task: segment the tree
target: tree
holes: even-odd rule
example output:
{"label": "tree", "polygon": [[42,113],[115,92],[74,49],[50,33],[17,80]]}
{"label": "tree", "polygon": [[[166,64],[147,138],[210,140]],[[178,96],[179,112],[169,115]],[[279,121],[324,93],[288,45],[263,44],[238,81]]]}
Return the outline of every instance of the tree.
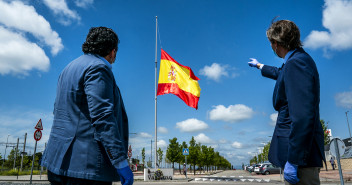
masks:
{"label": "tree", "polygon": [[328,136],[329,134],[327,130],[327,126],[325,125],[325,121],[321,119],[320,122],[322,126],[324,133],[324,145],[328,145],[330,142],[330,137]]}
{"label": "tree", "polygon": [[[183,140],[181,147],[181,151],[182,153],[183,149],[188,148],[188,146],[186,142],[184,141]],[[185,156],[182,154],[180,158],[180,163],[185,163],[186,161],[185,160]]]}
{"label": "tree", "polygon": [[198,161],[200,161],[199,164],[200,167],[204,169],[202,170],[205,171],[205,166],[207,165],[209,158],[208,160],[209,151],[208,147],[205,145],[201,145],[201,152],[200,159],[202,159]]}
{"label": "tree", "polygon": [[208,160],[206,164],[207,166],[207,173],[209,169],[209,166],[214,164],[214,157],[215,151],[214,153],[214,148],[210,147],[209,146],[208,153],[207,159],[208,157],[207,161]]}
{"label": "tree", "polygon": [[193,136],[192,137],[192,138],[189,143],[190,144],[189,147],[189,164],[193,165],[194,173],[195,176],[195,166],[198,162],[199,155],[200,151],[199,151],[195,140]]}
{"label": "tree", "polygon": [[18,166],[20,163],[20,158],[17,156],[19,156],[19,152],[18,150],[15,152],[16,149],[15,148],[11,150],[9,155],[7,156],[7,160],[5,161],[4,166],[8,168],[13,168],[14,163],[15,155],[17,155],[15,166]]}
{"label": "tree", "polygon": [[264,147],[263,150],[262,155],[263,159],[262,157],[263,161],[268,161],[268,155],[270,147],[270,144],[272,143],[268,142]]}
{"label": "tree", "polygon": [[169,139],[169,144],[167,148],[166,154],[166,158],[172,163],[172,168],[174,168],[174,163],[177,162],[178,162],[180,153],[179,144],[176,137],[172,138],[174,139]]}
{"label": "tree", "polygon": [[163,152],[160,147],[157,151],[158,157],[158,162],[160,168],[163,158]]}
{"label": "tree", "polygon": [[144,166],[145,166],[145,156],[146,158],[145,153],[145,148],[142,149],[142,155],[141,153],[142,157],[142,161]]}

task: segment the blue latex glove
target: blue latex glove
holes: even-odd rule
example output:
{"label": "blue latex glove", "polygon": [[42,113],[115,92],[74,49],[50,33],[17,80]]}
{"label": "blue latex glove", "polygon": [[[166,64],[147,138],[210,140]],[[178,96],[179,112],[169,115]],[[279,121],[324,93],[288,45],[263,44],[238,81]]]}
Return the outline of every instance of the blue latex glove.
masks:
{"label": "blue latex glove", "polygon": [[297,176],[297,173],[298,165],[296,165],[292,164],[287,161],[285,165],[284,172],[284,179],[288,182],[292,184],[295,184],[299,182],[299,180]]}
{"label": "blue latex glove", "polygon": [[257,64],[261,64],[254,58],[250,58],[250,62],[248,62],[249,66],[252,67],[257,67]]}
{"label": "blue latex glove", "polygon": [[129,166],[126,166],[126,167],[119,169],[117,169],[117,171],[120,177],[121,183],[123,185],[132,185],[133,183],[134,177],[133,179],[133,174]]}

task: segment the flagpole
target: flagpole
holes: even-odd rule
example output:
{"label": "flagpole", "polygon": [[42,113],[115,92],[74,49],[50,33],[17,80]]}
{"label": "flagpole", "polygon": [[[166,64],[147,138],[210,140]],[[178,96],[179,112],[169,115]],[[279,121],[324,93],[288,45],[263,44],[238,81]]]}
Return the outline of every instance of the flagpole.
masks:
{"label": "flagpole", "polygon": [[154,166],[156,170],[157,168],[157,164],[156,166],[157,162],[157,27],[158,29],[157,20],[157,15],[156,17],[156,32],[155,49],[155,157]]}

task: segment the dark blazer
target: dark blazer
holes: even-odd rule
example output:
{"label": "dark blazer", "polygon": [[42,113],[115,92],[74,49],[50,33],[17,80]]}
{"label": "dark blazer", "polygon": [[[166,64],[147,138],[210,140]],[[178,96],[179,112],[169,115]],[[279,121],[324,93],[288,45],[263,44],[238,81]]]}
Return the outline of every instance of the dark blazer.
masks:
{"label": "dark blazer", "polygon": [[288,161],[293,164],[303,167],[321,167],[323,159],[325,162],[324,147],[324,135],[322,126],[320,122],[319,108],[320,98],[320,86],[319,75],[314,61],[302,48],[298,48],[288,59],[284,65],[280,68],[264,65],[261,71],[263,76],[276,80],[276,83],[273,94],[273,105],[278,114],[276,125],[273,135],[269,152],[269,161],[275,165],[284,168],[285,163]]}
{"label": "dark blazer", "polygon": [[117,86],[112,72],[108,65],[99,57],[92,55],[84,55],[69,63],[62,72],[59,78],[57,88],[57,94],[54,107],[54,119],[47,147],[44,152],[42,160],[42,165],[55,174],[78,178],[95,180],[100,181],[115,181],[119,179],[116,168],[116,165],[127,158],[128,134],[128,121],[123,102],[119,89]]}

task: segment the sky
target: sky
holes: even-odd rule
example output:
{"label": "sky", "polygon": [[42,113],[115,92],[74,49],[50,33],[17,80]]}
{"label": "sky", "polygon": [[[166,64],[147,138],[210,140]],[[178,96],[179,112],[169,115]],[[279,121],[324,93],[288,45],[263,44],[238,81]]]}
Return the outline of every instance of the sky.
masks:
{"label": "sky", "polygon": [[303,47],[315,60],[320,76],[321,89],[320,106],[320,117],[328,123],[334,137],[345,138],[349,137],[346,114],[352,123],[352,88],[351,75],[352,61],[352,0],[315,0],[309,1],[293,0],[235,0],[231,1],[221,0],[136,0],[132,1],[120,0],[113,1],[81,0],[45,0],[41,1],[25,0],[0,0],[0,110],[0,154],[4,156],[6,139],[11,143],[15,143],[18,137],[23,144],[24,133],[28,133],[26,151],[33,154],[35,140],[33,138],[34,128],[40,117],[43,122],[43,137],[38,143],[37,151],[42,152],[49,136],[53,119],[53,107],[55,99],[58,76],[66,65],[82,54],[81,47],[90,28],[100,26],[112,28],[119,36],[120,42],[116,61],[112,69],[124,101],[129,120],[130,144],[132,148],[132,157],[141,159],[141,149],[145,147],[147,161],[150,156],[151,141],[154,142],[154,119],[156,18],[158,15],[157,59],[159,63],[161,47],[178,62],[191,68],[199,80],[201,92],[197,111],[172,94],[158,96],[157,118],[158,122],[158,146],[165,152],[170,139],[176,137],[180,143],[190,141],[193,135],[198,143],[212,147],[234,165],[246,164],[271,139],[277,115],[272,106],[272,97],[275,81],[262,77],[259,70],[248,66],[249,58],[255,58],[261,63],[278,67],[282,65],[283,60],[275,56],[266,37],[266,31],[274,17],[294,21],[300,29]]}

